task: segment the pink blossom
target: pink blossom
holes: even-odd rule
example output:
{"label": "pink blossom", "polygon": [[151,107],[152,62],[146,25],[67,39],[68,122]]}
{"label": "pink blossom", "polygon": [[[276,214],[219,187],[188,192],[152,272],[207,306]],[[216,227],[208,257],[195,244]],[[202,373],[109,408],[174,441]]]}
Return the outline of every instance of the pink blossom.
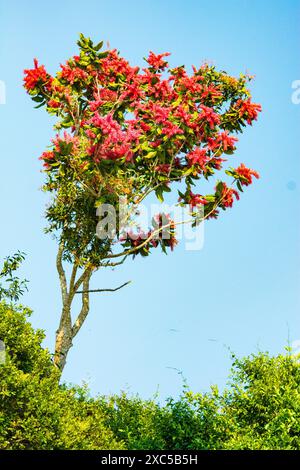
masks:
{"label": "pink blossom", "polygon": [[212,129],[217,125],[220,123],[220,118],[218,114],[214,112],[215,111],[211,108],[203,105],[201,105],[200,108],[202,112],[200,113],[199,118],[204,122],[206,121],[211,129]]}

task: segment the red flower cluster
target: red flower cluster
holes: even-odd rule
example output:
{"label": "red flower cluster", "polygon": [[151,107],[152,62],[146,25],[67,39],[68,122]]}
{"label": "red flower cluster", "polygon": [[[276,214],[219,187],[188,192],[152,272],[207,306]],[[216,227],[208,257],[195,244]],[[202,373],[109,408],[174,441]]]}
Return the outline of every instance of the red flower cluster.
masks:
{"label": "red flower cluster", "polygon": [[166,135],[169,139],[170,138],[176,135],[183,134],[184,134],[184,132],[180,127],[173,123],[169,121],[166,121],[162,129],[162,133]]}
{"label": "red flower cluster", "polygon": [[186,158],[190,166],[191,165],[199,165],[200,168],[203,169],[205,165],[209,160],[210,158],[207,152],[207,149],[203,149],[197,148],[197,149],[187,155]]}
{"label": "red flower cluster", "polygon": [[241,178],[240,179],[241,184],[247,186],[252,183],[252,176],[253,176],[258,179],[259,178],[259,174],[256,171],[246,167],[243,163],[239,166],[239,167],[235,169],[236,174]]}
{"label": "red flower cluster", "polygon": [[60,102],[53,99],[50,99],[48,102],[48,106],[51,108],[56,109],[61,107],[62,106]]}
{"label": "red flower cluster", "polygon": [[211,101],[213,103],[222,97],[222,91],[217,87],[211,84],[203,88],[202,95],[202,99],[207,99],[208,97]]}
{"label": "red flower cluster", "polygon": [[155,167],[155,171],[163,174],[167,174],[169,173],[171,169],[171,165],[169,164],[160,164]]}
{"label": "red flower cluster", "polygon": [[221,132],[217,137],[215,141],[217,145],[222,145],[222,147],[224,151],[225,152],[229,150],[233,150],[235,146],[235,142],[239,141],[237,140],[239,139],[233,136],[229,136],[228,131],[224,131],[226,132]]}
{"label": "red flower cluster", "polygon": [[[124,157],[126,161],[131,160],[133,155],[132,148],[134,144],[138,141],[140,135],[140,131],[134,127],[136,123],[133,121],[129,122],[128,127],[123,129],[117,121],[113,119],[112,114],[109,114],[103,117],[96,112],[91,120],[86,123],[91,125],[101,130],[103,137],[102,141],[94,147],[93,145],[90,149],[90,153],[94,155],[94,161],[98,162],[102,159],[109,160],[113,160]],[[87,137],[91,136],[90,129],[87,129],[86,133]]]}
{"label": "red flower cluster", "polygon": [[194,193],[190,191],[189,196],[189,205],[191,210],[192,210],[199,205],[206,205],[207,203],[207,201],[204,196],[203,196],[199,194],[194,194]]}
{"label": "red flower cluster", "polygon": [[238,100],[236,104],[240,117],[245,118],[246,118],[247,123],[251,125],[253,120],[257,120],[258,114],[258,113],[262,111],[262,108],[260,104],[252,103],[250,99],[250,98],[246,100]]}
{"label": "red flower cluster", "polygon": [[78,149],[80,144],[80,140],[78,136],[76,136],[69,134],[65,131],[64,130],[63,137],[61,137],[58,133],[55,138],[56,139],[52,139],[56,152],[60,153],[62,149],[62,145],[64,146],[69,145],[69,150],[68,150],[70,154],[75,154]]}
{"label": "red flower cluster", "polygon": [[128,231],[119,238],[123,242],[123,246],[129,249],[135,248],[136,249],[133,256],[140,254],[146,257],[149,253],[151,248],[155,248],[161,246],[164,252],[168,247],[172,251],[178,242],[175,235],[175,223],[168,214],[158,214],[153,218],[152,223],[153,227],[147,232],[140,230],[136,233],[132,230]]}
{"label": "red flower cluster", "polygon": [[168,64],[163,58],[171,55],[170,54],[169,52],[168,52],[156,55],[155,55],[151,50],[147,59],[148,64],[153,68],[157,70],[164,70],[168,65]]}
{"label": "red flower cluster", "polygon": [[239,195],[238,191],[232,188],[230,188],[225,184],[227,183],[223,183],[223,187],[221,195],[220,206],[224,208],[232,207],[234,200],[234,195],[236,199],[239,200]]}
{"label": "red flower cluster", "polygon": [[200,108],[202,111],[201,115],[200,113],[200,118],[202,122],[202,123],[206,123],[209,125],[210,129],[214,129],[216,125],[220,124],[220,117],[213,109],[203,105],[201,105]]}
{"label": "red flower cluster", "polygon": [[155,216],[152,221],[154,228],[152,232],[155,234],[153,240],[155,248],[159,243],[164,250],[166,247],[171,248],[172,252],[174,248],[178,242],[175,235],[175,222],[171,218],[169,214],[160,213]]}
{"label": "red flower cluster", "polygon": [[39,66],[38,64],[38,60],[34,58],[34,68],[32,69],[28,69],[24,70],[24,84],[25,88],[29,91],[35,89],[38,84],[45,84],[48,80],[49,82],[49,77],[44,66],[44,65]]}
{"label": "red flower cluster", "polygon": [[61,64],[61,68],[62,70],[61,74],[61,78],[65,80],[69,83],[72,84],[76,81],[82,80],[83,81],[88,77],[87,72],[86,72],[80,68],[76,67],[72,67],[69,63],[65,65]]}
{"label": "red flower cluster", "polygon": [[55,159],[55,155],[53,151],[44,151],[40,157],[40,161],[41,160],[44,162],[43,165],[45,169],[49,169],[50,167],[50,163]]}

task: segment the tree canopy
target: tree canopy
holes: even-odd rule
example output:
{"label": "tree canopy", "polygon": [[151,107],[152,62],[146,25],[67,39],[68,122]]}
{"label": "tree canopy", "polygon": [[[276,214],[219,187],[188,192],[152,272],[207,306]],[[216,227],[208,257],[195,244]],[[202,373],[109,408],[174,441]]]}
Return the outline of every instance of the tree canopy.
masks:
{"label": "tree canopy", "polygon": [[[123,233],[118,223],[114,231],[100,238],[96,234],[97,218],[96,209],[108,203],[119,213],[120,198],[125,198],[130,209],[127,223],[136,216],[135,207],[153,191],[161,202],[165,192],[171,192],[179,181],[183,185],[179,193],[181,204],[189,204],[195,223],[200,223],[196,208],[202,206],[205,218],[217,218],[220,209],[231,207],[234,199],[259,174],[242,164],[234,168],[224,166],[226,159],[236,151],[237,134],[256,119],[261,109],[260,105],[252,102],[247,84],[253,77],[241,74],[238,79],[205,63],[188,74],[184,66],[170,68],[166,58],[170,53],[155,54],[150,52],[144,69],[132,65],[115,50],[103,50],[103,42],[95,44],[81,33],[78,43],[79,53],[61,65],[61,69],[53,77],[35,58],[34,68],[25,70],[24,86],[38,107],[45,106],[48,113],[58,118],[55,128],[59,132],[53,139],[49,149],[41,155],[46,175],[44,189],[52,194],[52,202],[47,210],[48,230],[57,234],[64,245],[63,257],[81,266],[99,267],[115,257],[140,254],[146,256],[152,248],[159,246],[164,250],[176,244],[175,235],[172,231],[169,237],[159,238],[157,220],[147,233],[138,232],[134,238],[130,231]],[[223,180],[213,181],[211,194],[195,193],[193,187],[203,179],[208,180],[217,172],[229,175],[230,184]],[[117,253],[112,251],[116,245],[121,247]],[[171,219],[165,225],[172,225]],[[177,202],[178,194],[173,200]]]}

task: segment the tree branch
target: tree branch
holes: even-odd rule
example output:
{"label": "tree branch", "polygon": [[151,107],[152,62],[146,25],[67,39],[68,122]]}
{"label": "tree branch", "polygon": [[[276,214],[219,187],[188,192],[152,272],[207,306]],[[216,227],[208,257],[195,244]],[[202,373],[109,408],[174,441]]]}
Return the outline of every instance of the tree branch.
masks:
{"label": "tree branch", "polygon": [[[154,237],[164,230],[168,228],[170,228],[173,223],[169,223],[167,224],[162,226],[152,232],[151,233],[143,242],[136,246],[130,249],[124,251],[120,253],[107,255],[105,259],[109,259],[116,258],[122,256],[127,256],[134,253],[141,248],[151,241]],[[181,225],[192,222],[193,220],[194,219],[190,219],[185,221],[184,221],[174,224],[176,228],[176,226]]]}
{"label": "tree branch", "polygon": [[106,262],[100,265],[103,267],[115,267],[119,265],[123,264],[127,257],[125,255],[124,258],[119,262]]}
{"label": "tree branch", "polygon": [[89,310],[89,286],[90,278],[92,273],[93,272],[89,271],[87,277],[85,277],[83,281],[82,302],[82,307],[77,319],[76,319],[72,328],[72,337],[73,339],[81,328],[88,314]]}
{"label": "tree branch", "polygon": [[[122,256],[126,257],[129,255],[134,253],[141,248],[151,241],[155,236],[159,234],[164,230],[171,227],[172,223],[169,223],[165,225],[160,227],[152,232],[151,233],[143,242],[136,246],[132,248],[119,253],[107,255],[104,259],[109,259],[116,258]],[[203,217],[202,216],[201,222],[202,222],[208,218],[220,204],[225,197],[227,193],[225,193],[214,205],[211,211],[208,213]],[[185,220],[180,222],[174,223],[175,228],[180,225],[184,225],[190,223],[194,221],[193,217],[192,219]],[[236,183],[235,182],[234,180],[232,184]]]}
{"label": "tree branch", "polygon": [[64,243],[62,240],[59,245],[59,247],[56,260],[56,265],[59,276],[61,288],[63,305],[64,304],[67,298],[68,293],[67,286],[67,282],[65,272],[63,266],[62,259],[64,248]]}
{"label": "tree branch", "polygon": [[92,272],[90,268],[86,268],[82,274],[75,283],[74,286],[73,290],[74,294],[77,293],[78,290],[82,283],[86,280],[87,276],[91,277]]}
{"label": "tree branch", "polygon": [[76,263],[77,262],[74,262],[70,279],[69,289],[70,293],[73,291],[76,278],[76,277],[78,266]]}
{"label": "tree branch", "polygon": [[133,281],[127,281],[127,282],[123,284],[116,288],[99,289],[85,290],[75,292],[78,294],[90,293],[107,292],[114,292],[118,290],[119,290],[132,282]]}

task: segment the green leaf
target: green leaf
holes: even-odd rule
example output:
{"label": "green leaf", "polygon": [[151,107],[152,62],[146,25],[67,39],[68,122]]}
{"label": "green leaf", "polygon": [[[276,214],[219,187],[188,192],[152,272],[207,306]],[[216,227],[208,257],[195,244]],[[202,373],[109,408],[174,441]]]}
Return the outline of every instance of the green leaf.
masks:
{"label": "green leaf", "polygon": [[216,188],[216,197],[219,197],[220,196],[222,192],[224,187],[224,183],[221,181],[217,183]]}
{"label": "green leaf", "polygon": [[107,51],[105,52],[99,53],[98,56],[99,59],[106,58],[108,56],[109,52]]}
{"label": "green leaf", "polygon": [[148,155],[145,155],[145,158],[150,159],[150,158],[154,158],[157,154],[157,151],[152,151],[146,154]]}
{"label": "green leaf", "polygon": [[158,187],[155,191],[156,196],[157,198],[161,203],[164,202],[163,192],[163,188],[162,187]]}
{"label": "green leaf", "polygon": [[45,101],[43,102],[38,105],[34,107],[36,109],[41,108],[45,103]]}
{"label": "green leaf", "polygon": [[44,101],[44,97],[42,96],[34,96],[36,97],[32,97],[32,100],[36,102],[40,103]]}
{"label": "green leaf", "polygon": [[171,188],[169,186],[165,185],[162,187],[162,188],[164,192],[169,192],[167,193],[171,192]]}
{"label": "green leaf", "polygon": [[95,47],[94,45],[94,49],[97,51],[99,51],[103,46],[103,41],[100,41]]}
{"label": "green leaf", "polygon": [[240,181],[237,181],[237,187],[242,193],[243,191],[243,189]]}

